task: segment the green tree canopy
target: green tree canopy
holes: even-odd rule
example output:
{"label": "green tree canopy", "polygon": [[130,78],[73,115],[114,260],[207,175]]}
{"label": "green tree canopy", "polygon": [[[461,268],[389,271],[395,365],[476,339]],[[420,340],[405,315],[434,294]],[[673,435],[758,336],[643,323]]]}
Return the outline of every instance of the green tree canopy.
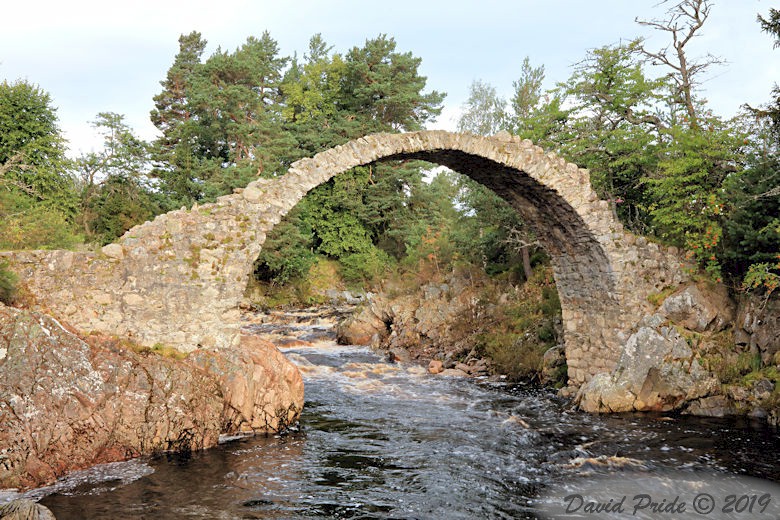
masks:
{"label": "green tree canopy", "polygon": [[25,81],[10,82],[4,81],[0,85],[0,165],[5,165],[2,182],[6,185],[22,191],[69,216],[74,214],[76,201],[73,190],[72,178],[68,174],[68,162],[65,155],[65,141],[60,132],[56,112],[49,94],[37,86]]}
{"label": "green tree canopy", "polygon": [[80,240],[73,232],[72,225],[77,209],[78,199],[74,179],[70,173],[69,162],[65,156],[65,142],[58,126],[56,112],[49,94],[37,86],[25,81],[8,82],[4,80],[0,85],[0,249],[39,248],[68,248]]}
{"label": "green tree canopy", "polygon": [[81,208],[78,219],[87,238],[103,244],[113,241],[133,226],[144,222],[160,211],[154,199],[147,175],[150,168],[149,145],[134,135],[129,126],[125,123],[123,115],[109,112],[100,112],[92,125],[103,138],[103,150],[84,154],[75,161],[81,189]]}

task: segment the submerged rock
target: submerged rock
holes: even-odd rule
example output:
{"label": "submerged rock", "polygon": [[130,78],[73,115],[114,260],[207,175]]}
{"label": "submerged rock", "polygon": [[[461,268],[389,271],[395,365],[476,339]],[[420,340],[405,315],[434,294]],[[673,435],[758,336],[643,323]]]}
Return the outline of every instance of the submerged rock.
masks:
{"label": "submerged rock", "polygon": [[43,314],[0,306],[0,348],[6,351],[0,364],[0,487],[33,487],[48,483],[67,472],[100,463],[122,460],[145,453],[196,450],[216,445],[220,434],[246,430],[247,423],[256,431],[274,431],[297,417],[302,401],[302,387],[296,379],[297,370],[292,364],[273,355],[275,347],[243,344],[236,349],[202,351],[185,360],[130,350],[115,342],[89,344],[68,331],[52,318]]}
{"label": "submerged rock", "polygon": [[581,409],[590,412],[665,411],[678,409],[688,402],[716,392],[719,386],[717,380],[701,366],[685,340],[672,328],[662,328],[658,330],[648,327],[642,327],[629,338],[615,369],[611,374],[598,374],[580,388],[576,400]]}
{"label": "submerged rock", "polygon": [[600,470],[607,469],[611,471],[620,470],[644,470],[648,469],[646,463],[640,460],[625,457],[601,455],[597,457],[578,457],[571,460],[565,467],[572,469],[589,470]]}

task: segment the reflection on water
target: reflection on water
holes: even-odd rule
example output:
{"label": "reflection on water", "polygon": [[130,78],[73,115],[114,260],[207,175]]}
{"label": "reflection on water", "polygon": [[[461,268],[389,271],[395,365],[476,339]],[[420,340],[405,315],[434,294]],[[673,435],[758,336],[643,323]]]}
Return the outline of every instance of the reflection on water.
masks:
{"label": "reflection on water", "polygon": [[551,485],[590,475],[609,475],[636,468],[657,475],[672,469],[700,473],[733,472],[780,481],[780,470],[775,455],[780,447],[777,431],[761,425],[738,421],[638,415],[598,417],[573,412],[550,391],[428,376],[421,368],[386,363],[366,348],[335,345],[329,319],[305,314],[282,317],[291,324],[267,323],[249,326],[256,333],[284,339],[286,355],[300,366],[306,382],[306,404],[298,429],[286,435],[238,440],[201,453],[133,462],[113,481],[110,469],[101,479],[92,475],[61,485],[42,500],[59,519],[204,518],[213,519],[346,518],[536,518],[531,501]]}

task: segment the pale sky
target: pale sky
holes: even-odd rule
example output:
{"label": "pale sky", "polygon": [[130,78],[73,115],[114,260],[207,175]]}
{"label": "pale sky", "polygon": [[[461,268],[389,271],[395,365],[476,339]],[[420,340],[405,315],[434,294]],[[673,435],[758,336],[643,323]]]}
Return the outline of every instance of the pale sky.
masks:
{"label": "pale sky", "polygon": [[[444,113],[432,127],[452,129],[473,80],[479,79],[494,85],[502,96],[509,97],[524,57],[529,56],[533,66],[545,65],[547,88],[567,79],[587,50],[645,35],[658,47],[668,42],[634,22],[635,18],[663,17],[667,6],[658,0],[396,0],[381,3],[352,0],[135,0],[127,3],[102,0],[25,0],[3,4],[0,37],[0,80],[27,79],[51,94],[73,156],[97,148],[101,144],[89,124],[101,110],[121,113],[139,136],[151,140],[157,132],[148,119],[153,101],[178,49],[178,35],[197,29],[209,43],[207,57],[219,46],[232,51],[251,35],[259,36],[266,29],[279,43],[282,55],[304,54],[310,37],[317,32],[340,53],[382,33],[395,37],[397,49],[422,58],[421,73],[428,77],[428,88],[446,92]],[[703,92],[716,114],[730,118],[745,101],[754,105],[768,101],[773,83],[780,82],[780,49],[772,51],[772,38],[761,32],[755,16],[780,6],[779,0],[715,0],[712,14],[689,52],[694,57],[711,53],[729,62],[712,70]]]}

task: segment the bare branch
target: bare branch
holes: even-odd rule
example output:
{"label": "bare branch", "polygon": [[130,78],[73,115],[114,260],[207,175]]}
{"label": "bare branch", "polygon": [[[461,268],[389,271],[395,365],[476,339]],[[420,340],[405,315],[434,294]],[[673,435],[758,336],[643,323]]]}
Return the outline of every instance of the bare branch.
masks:
{"label": "bare branch", "polygon": [[29,165],[24,164],[24,152],[18,152],[0,166],[0,185],[13,186],[40,200],[44,200],[44,198],[32,187],[24,183],[17,179],[8,178],[7,175],[12,169],[25,170],[30,169]]}
{"label": "bare branch", "polygon": [[[640,46],[639,51],[654,65],[665,65],[674,71],[670,76],[677,86],[676,97],[676,103],[685,107],[691,126],[698,126],[697,110],[694,101],[694,90],[701,82],[697,77],[712,65],[720,64],[724,61],[708,53],[702,61],[690,62],[686,47],[699,32],[710,15],[712,7],[711,0],[678,0],[676,4],[668,9],[668,17],[664,19],[642,20],[636,17],[635,21],[641,25],[665,32],[670,33],[674,52],[670,54],[668,46],[656,52],[649,51],[644,46]],[[663,1],[659,5],[667,3]]]}
{"label": "bare branch", "polygon": [[752,196],[753,200],[756,200],[764,198],[769,198],[773,197],[780,196],[780,186],[777,186],[763,193],[756,195]]}
{"label": "bare branch", "polygon": [[507,238],[503,242],[511,247],[515,250],[518,251],[523,248],[528,247],[541,247],[541,243],[537,240],[529,240],[530,233],[526,230],[515,227],[513,227],[509,230]]}

